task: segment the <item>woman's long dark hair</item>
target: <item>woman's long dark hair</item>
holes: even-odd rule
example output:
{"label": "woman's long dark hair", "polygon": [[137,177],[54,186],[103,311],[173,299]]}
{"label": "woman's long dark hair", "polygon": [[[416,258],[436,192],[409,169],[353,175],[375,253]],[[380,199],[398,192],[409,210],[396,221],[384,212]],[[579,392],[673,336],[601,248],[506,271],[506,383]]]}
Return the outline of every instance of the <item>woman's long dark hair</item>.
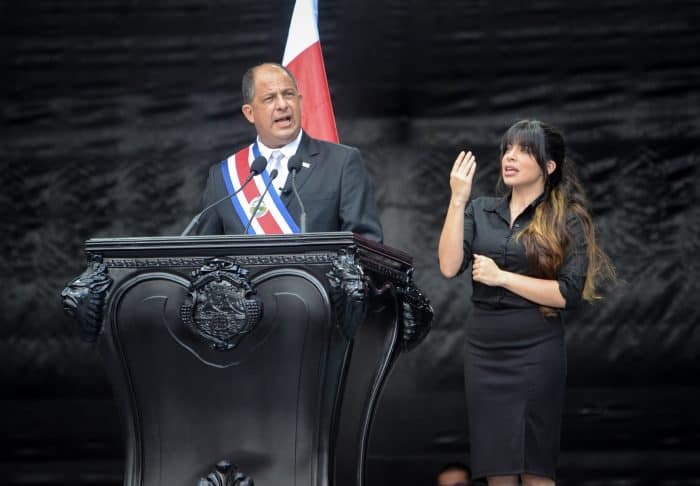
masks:
{"label": "woman's long dark hair", "polygon": [[[595,230],[590,212],[587,198],[575,172],[574,163],[566,156],[566,148],[562,134],[552,126],[536,120],[521,120],[510,127],[503,137],[501,143],[501,161],[508,147],[516,145],[534,157],[540,167],[545,179],[544,200],[537,206],[532,221],[518,236],[524,245],[529,264],[535,275],[541,278],[556,279],[557,273],[571,244],[571,236],[567,229],[567,217],[572,212],[582,224],[587,244],[588,268],[582,297],[589,301],[600,298],[599,287],[600,281],[606,278],[615,279],[615,270],[606,254],[601,250],[596,241]],[[550,160],[556,162],[556,167],[550,175],[547,171],[547,164]],[[552,309],[542,308],[544,314],[550,314]],[[503,184],[502,175],[498,185]]]}

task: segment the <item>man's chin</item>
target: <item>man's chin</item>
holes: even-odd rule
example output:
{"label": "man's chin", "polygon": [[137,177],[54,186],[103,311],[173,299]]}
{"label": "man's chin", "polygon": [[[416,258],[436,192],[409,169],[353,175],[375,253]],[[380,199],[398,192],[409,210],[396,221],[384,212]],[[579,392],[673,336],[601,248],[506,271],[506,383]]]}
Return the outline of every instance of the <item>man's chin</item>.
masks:
{"label": "man's chin", "polygon": [[276,130],[273,136],[279,141],[284,141],[283,144],[289,143],[295,139],[299,133],[300,127],[289,127],[287,128],[283,128]]}

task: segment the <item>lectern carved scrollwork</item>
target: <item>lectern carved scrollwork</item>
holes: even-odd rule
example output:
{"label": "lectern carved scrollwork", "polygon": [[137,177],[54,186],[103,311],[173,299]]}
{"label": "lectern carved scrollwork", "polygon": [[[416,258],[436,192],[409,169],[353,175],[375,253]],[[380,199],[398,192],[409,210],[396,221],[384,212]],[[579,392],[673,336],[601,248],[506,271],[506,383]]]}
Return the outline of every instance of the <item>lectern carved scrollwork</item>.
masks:
{"label": "lectern carved scrollwork", "polygon": [[61,294],[64,311],[70,316],[75,318],[78,322],[81,338],[87,342],[94,342],[102,331],[103,310],[107,292],[113,282],[111,278],[107,273],[107,267],[97,259],[90,262],[86,270],[68,284]]}
{"label": "lectern carved scrollwork", "polygon": [[216,464],[216,469],[205,477],[200,479],[197,486],[254,486],[254,481],[249,477],[238,470],[238,467],[227,460],[223,460]]}
{"label": "lectern carved scrollwork", "polygon": [[331,290],[331,298],[336,314],[340,328],[346,338],[350,339],[354,336],[356,328],[365,320],[367,309],[367,281],[361,266],[356,263],[354,255],[342,250],[332,264],[331,268],[326,274]]}

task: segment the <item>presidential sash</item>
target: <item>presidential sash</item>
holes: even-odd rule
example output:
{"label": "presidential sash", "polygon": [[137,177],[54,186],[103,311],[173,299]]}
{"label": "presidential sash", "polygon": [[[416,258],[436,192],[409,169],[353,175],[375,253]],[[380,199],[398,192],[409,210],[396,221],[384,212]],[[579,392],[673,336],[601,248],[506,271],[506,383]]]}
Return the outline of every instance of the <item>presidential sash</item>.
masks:
{"label": "presidential sash", "polygon": [[[267,169],[259,176],[253,177],[246,187],[230,200],[244,228],[250,224],[247,234],[285,234],[300,233],[299,228],[274,189],[268,190],[259,207],[255,216],[251,214],[270,180]],[[255,157],[260,155],[256,142],[238,152],[222,162],[221,169],[228,192],[232,193],[241,186],[250,173],[250,166]]]}

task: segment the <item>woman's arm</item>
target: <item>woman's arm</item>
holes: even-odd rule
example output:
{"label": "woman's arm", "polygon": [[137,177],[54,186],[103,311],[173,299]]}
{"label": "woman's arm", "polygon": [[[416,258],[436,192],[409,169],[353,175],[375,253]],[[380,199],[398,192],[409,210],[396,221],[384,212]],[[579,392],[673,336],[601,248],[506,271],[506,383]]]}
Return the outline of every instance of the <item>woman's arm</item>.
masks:
{"label": "woman's arm", "polygon": [[442,231],[440,236],[438,252],[440,270],[443,275],[448,278],[453,278],[459,273],[464,257],[463,243],[464,233],[464,220],[465,204],[451,200],[448,209]]}
{"label": "woman's arm", "polygon": [[472,153],[461,151],[455,161],[450,176],[451,196],[446,217],[440,237],[438,251],[440,270],[445,277],[452,278],[459,273],[464,257],[464,225],[465,209],[470,197],[472,184],[476,163]]}
{"label": "woman's arm", "polygon": [[524,298],[543,306],[558,308],[566,307],[566,301],[561,292],[558,280],[541,279],[501,270],[491,258],[475,254],[472,269],[473,280],[491,286],[500,286]]}

